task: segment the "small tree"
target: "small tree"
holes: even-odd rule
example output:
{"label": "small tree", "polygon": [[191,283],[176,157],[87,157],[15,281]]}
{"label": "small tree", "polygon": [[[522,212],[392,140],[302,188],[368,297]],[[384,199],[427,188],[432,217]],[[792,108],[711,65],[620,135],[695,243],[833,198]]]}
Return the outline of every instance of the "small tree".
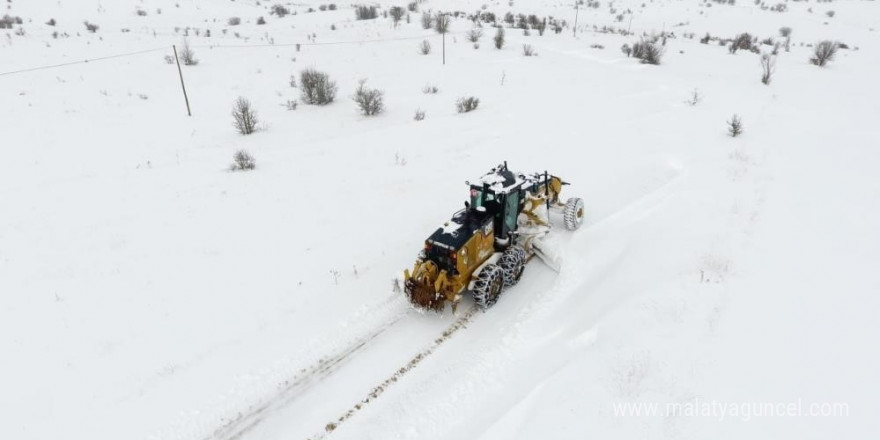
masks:
{"label": "small tree", "polygon": [[184,65],[191,66],[197,65],[199,61],[195,57],[194,52],[190,46],[187,39],[184,39],[182,44],[180,53],[180,57],[184,64]]}
{"label": "small tree", "polygon": [[360,81],[355,93],[352,98],[357,104],[361,112],[365,116],[372,116],[376,115],[384,110],[384,94],[381,90],[375,89],[370,89],[365,86],[366,80],[364,79]]}
{"label": "small tree", "polygon": [[811,63],[820,67],[824,66],[829,62],[833,60],[838,48],[838,44],[829,40],[824,40],[815,45],[813,56],[810,60]]}
{"label": "small tree", "polygon": [[431,53],[431,46],[428,40],[424,40],[420,43],[419,48],[419,52],[423,55],[427,55]]}
{"label": "small tree", "polygon": [[329,75],[311,68],[307,68],[300,73],[300,87],[303,101],[308,104],[317,105],[325,105],[334,101],[337,90],[336,82],[330,80]]}
{"label": "small tree", "polygon": [[438,12],[435,16],[434,21],[434,27],[435,31],[441,34],[447,33],[449,29],[450,20],[450,16],[446,13],[442,12]]}
{"label": "small tree", "polygon": [[256,167],[254,157],[245,150],[239,150],[234,154],[233,159],[233,164],[230,166],[230,170],[235,171],[239,171],[252,170]]}
{"label": "small tree", "polygon": [[241,134],[246,135],[252,134],[256,130],[256,126],[258,122],[256,111],[254,111],[251,104],[245,97],[240,97],[235,101],[232,112],[232,115],[234,119],[233,125]]}
{"label": "small tree", "polygon": [[431,29],[433,25],[433,19],[430,13],[426,12],[423,12],[421,16],[421,23],[424,29]]}
{"label": "small tree", "polygon": [[456,108],[458,113],[465,113],[470,112],[474,110],[478,107],[479,103],[479,99],[475,97],[461,97],[456,103]]}
{"label": "small tree", "polygon": [[790,51],[791,36],[792,32],[792,28],[788,27],[781,27],[779,30],[781,36],[785,38],[785,47],[786,53]]}
{"label": "small tree", "polygon": [[762,68],[762,75],[761,80],[764,85],[769,85],[771,80],[772,75],[775,71],[776,57],[769,54],[762,54],[760,61]]}
{"label": "small tree", "polygon": [[728,127],[728,132],[731,137],[736,137],[742,133],[743,131],[742,121],[738,115],[734,114],[731,120],[727,121]]}
{"label": "small tree", "polygon": [[473,43],[477,43],[483,35],[483,31],[481,27],[475,26],[466,33],[467,40]]}
{"label": "small tree", "polygon": [[623,44],[621,48],[621,51],[628,57],[630,57],[632,54],[632,48],[627,44]]}
{"label": "small tree", "polygon": [[496,33],[493,39],[496,49],[500,49],[504,46],[505,40],[505,32],[503,28],[499,27],[496,32]]}

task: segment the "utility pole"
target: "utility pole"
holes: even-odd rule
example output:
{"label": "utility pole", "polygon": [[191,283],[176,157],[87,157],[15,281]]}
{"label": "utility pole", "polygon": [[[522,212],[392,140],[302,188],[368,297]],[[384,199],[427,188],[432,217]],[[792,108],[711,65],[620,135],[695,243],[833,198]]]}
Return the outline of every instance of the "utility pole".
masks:
{"label": "utility pole", "polygon": [[446,33],[445,30],[442,34],[442,51],[443,65],[445,65],[445,37]]}
{"label": "utility pole", "polygon": [[182,88],[187,108],[188,116],[192,117],[191,116],[191,111],[189,102],[185,87],[184,79],[183,78],[177,51],[176,45],[172,45],[178,70]]}
{"label": "utility pole", "polygon": [[578,1],[580,0],[575,0],[576,14],[575,21],[573,29],[573,37],[575,37],[576,39],[577,26],[579,10]]}

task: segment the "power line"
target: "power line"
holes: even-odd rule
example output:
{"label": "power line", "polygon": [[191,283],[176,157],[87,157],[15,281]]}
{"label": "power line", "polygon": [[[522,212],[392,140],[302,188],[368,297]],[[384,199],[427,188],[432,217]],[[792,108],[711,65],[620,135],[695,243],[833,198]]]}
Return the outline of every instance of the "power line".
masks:
{"label": "power line", "polygon": [[58,64],[41,66],[22,69],[14,71],[4,72],[0,72],[0,76],[10,75],[41,70],[56,68],[79,64],[84,64],[112,59],[137,55],[154,52],[162,50],[167,50],[167,47],[159,47],[161,48],[156,48],[133,52],[112,55],[63,63]]}
{"label": "power line", "polygon": [[[435,37],[437,34],[419,36],[378,39],[357,40],[324,42],[288,43],[246,44],[232,45],[234,44],[199,45],[192,45],[189,47],[198,48],[247,48],[270,47],[314,46],[344,45],[349,44],[361,44],[413,40]],[[167,46],[139,51],[94,58],[49,65],[28,68],[6,72],[0,72],[0,76],[3,76],[16,74],[81,64],[131,56],[154,52],[162,50],[167,50]]]}

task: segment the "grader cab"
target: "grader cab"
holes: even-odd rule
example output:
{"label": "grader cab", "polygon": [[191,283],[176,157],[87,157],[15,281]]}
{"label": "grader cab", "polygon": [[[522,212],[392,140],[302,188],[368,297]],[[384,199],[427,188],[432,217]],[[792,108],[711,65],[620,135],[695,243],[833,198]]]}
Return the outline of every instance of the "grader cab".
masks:
{"label": "grader cab", "polygon": [[522,275],[525,265],[534,255],[542,256],[541,239],[551,231],[550,210],[561,211],[566,229],[575,230],[581,226],[584,216],[583,201],[578,198],[570,198],[564,203],[560,203],[560,194],[564,181],[545,172],[528,175],[515,173],[509,170],[506,161],[473,183],[469,182],[470,198],[465,204],[465,209],[457,212],[428,238],[412,269],[404,272],[404,286],[407,297],[417,307],[438,312],[444,310],[447,303],[451,304],[454,311],[466,290],[471,290],[476,305],[485,310],[494,304],[503,290],[516,284]]}

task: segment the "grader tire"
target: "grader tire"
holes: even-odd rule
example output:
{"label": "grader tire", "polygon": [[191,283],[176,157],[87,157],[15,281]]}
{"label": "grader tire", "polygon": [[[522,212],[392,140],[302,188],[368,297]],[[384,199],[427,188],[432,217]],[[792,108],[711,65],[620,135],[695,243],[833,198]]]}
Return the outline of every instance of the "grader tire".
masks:
{"label": "grader tire", "polygon": [[566,229],[572,231],[577,230],[582,224],[584,220],[584,204],[582,199],[578,198],[569,198],[566,203],[563,211],[564,217],[564,221]]}
{"label": "grader tire", "polygon": [[473,297],[476,304],[481,310],[485,310],[494,305],[498,298],[504,285],[504,278],[502,269],[494,264],[488,264],[480,272],[477,280],[474,284],[473,291]]}
{"label": "grader tire", "polygon": [[508,288],[518,283],[524,270],[525,260],[526,254],[524,249],[519,246],[510,246],[503,253],[499,261],[499,265],[502,269],[504,281],[504,287]]}

